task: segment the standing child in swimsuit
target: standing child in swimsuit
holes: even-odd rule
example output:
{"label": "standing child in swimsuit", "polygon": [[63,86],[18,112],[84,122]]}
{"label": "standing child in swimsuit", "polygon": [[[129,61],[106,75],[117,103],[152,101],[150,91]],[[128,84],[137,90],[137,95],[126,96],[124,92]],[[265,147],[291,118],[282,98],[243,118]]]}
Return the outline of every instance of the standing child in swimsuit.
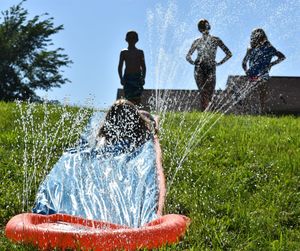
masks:
{"label": "standing child in swimsuit", "polygon": [[[133,31],[129,31],[126,35],[126,40],[128,44],[128,48],[121,51],[120,56],[118,68],[118,72],[120,79],[121,85],[125,86],[124,87],[124,94],[126,99],[137,105],[141,104],[141,96],[143,91],[143,87],[145,83],[146,72],[146,68],[143,50],[138,49],[135,45],[138,41],[138,36],[137,32]],[[125,61],[125,70],[123,75],[123,65]]]}
{"label": "standing child in swimsuit", "polygon": [[[194,76],[197,86],[200,91],[201,110],[204,111],[207,107],[212,98],[215,89],[216,81],[216,67],[226,62],[232,55],[229,49],[228,49],[220,38],[213,36],[209,35],[210,26],[209,21],[203,19],[198,22],[198,30],[202,33],[202,37],[198,38],[192,43],[191,47],[186,56],[187,61],[194,65],[195,65]],[[226,55],[220,62],[216,63],[216,55],[218,46],[222,49]],[[197,50],[197,57],[195,61],[191,57],[195,50]]]}
{"label": "standing child in swimsuit", "polygon": [[[279,63],[285,59],[284,54],[274,48],[269,41],[263,29],[257,28],[252,31],[250,39],[250,46],[247,51],[242,63],[242,66],[246,74],[249,78],[249,80],[254,86],[254,88],[258,87],[260,102],[260,112],[263,113],[265,112],[265,104],[267,93],[267,88],[266,83],[269,78],[269,72],[271,67]],[[277,59],[273,61],[272,60],[273,57],[277,57]]]}

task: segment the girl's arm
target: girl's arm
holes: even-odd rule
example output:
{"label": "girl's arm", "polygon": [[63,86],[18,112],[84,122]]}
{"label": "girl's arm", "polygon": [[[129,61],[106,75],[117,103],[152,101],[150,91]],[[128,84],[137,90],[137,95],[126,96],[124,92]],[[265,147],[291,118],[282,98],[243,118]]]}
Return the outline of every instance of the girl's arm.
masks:
{"label": "girl's arm", "polygon": [[226,54],[225,57],[219,62],[215,64],[218,66],[224,63],[229,59],[232,57],[232,53],[231,52],[228,48],[223,42],[221,39],[218,39],[218,45],[223,51]]}
{"label": "girl's arm", "polygon": [[123,85],[123,79],[122,81],[123,77],[123,69],[124,59],[125,61],[124,57],[124,53],[125,52],[121,51],[119,59],[118,70],[118,72],[121,84]]}
{"label": "girl's arm", "polygon": [[276,51],[275,56],[278,58],[270,63],[270,68],[275,65],[281,62],[286,58],[284,54],[279,51]]}
{"label": "girl's arm", "polygon": [[144,53],[141,49],[141,66],[140,64],[143,78],[143,82],[145,83],[146,73],[146,65],[145,60]]}
{"label": "girl's arm", "polygon": [[245,72],[246,73],[248,69],[247,68],[247,63],[249,59],[249,49],[248,49],[244,58],[243,59],[242,63],[242,67]]}
{"label": "girl's arm", "polygon": [[197,40],[195,40],[191,46],[191,47],[188,52],[186,56],[186,60],[190,63],[194,65],[195,63],[191,56],[192,56],[192,55],[194,52],[196,48],[196,44]]}

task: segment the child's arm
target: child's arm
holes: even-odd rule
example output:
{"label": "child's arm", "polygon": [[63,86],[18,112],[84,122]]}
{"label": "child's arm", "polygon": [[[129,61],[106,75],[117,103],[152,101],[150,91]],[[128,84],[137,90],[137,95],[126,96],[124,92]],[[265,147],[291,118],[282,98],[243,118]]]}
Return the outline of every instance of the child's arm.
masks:
{"label": "child's arm", "polygon": [[286,58],[284,54],[279,51],[277,51],[276,50],[275,55],[277,58],[277,59],[271,62],[269,67],[271,68],[272,67],[277,64],[281,62]]}
{"label": "child's arm", "polygon": [[141,49],[141,66],[140,64],[143,80],[145,83],[146,73],[146,67],[144,53]]}
{"label": "child's arm", "polygon": [[232,57],[232,53],[231,52],[228,48],[223,42],[221,39],[218,39],[218,46],[222,49],[225,54],[225,57],[219,62],[215,64],[218,66],[224,63],[230,58]]}
{"label": "child's arm", "polygon": [[122,51],[121,50],[119,61],[118,68],[118,72],[121,84],[122,85],[124,85],[123,80],[123,65],[125,60],[124,56],[124,52]]}
{"label": "child's arm", "polygon": [[247,63],[249,59],[249,49],[247,49],[246,55],[244,57],[242,63],[242,67],[245,72],[246,74],[248,69],[247,68]]}
{"label": "child's arm", "polygon": [[190,63],[194,65],[195,64],[195,60],[194,62],[191,57],[194,52],[196,49],[197,40],[196,40],[192,43],[191,47],[188,52],[186,56],[186,60]]}

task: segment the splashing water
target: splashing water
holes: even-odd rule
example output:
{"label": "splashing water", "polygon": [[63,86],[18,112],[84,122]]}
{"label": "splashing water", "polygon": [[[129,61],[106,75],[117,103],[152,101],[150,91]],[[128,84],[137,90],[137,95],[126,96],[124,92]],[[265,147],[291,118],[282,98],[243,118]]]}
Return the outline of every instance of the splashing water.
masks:
{"label": "splashing water", "polygon": [[90,116],[92,110],[81,107],[81,108],[72,109],[66,105],[59,106],[49,104],[46,102],[41,105],[29,102],[25,103],[17,102],[17,113],[19,114],[19,118],[16,122],[16,129],[19,133],[17,146],[22,152],[23,157],[22,166],[24,180],[23,181],[23,188],[22,199],[23,211],[29,211],[31,206],[29,203],[35,195],[38,186],[41,181],[50,170],[55,162],[62,153],[65,148],[73,146],[81,133],[84,124]]}
{"label": "splashing water", "polygon": [[[198,35],[196,25],[200,18],[206,18],[210,21],[212,28],[212,34],[224,34],[224,37],[234,35],[234,43],[227,46],[233,51],[234,57],[217,70],[217,87],[221,87],[225,82],[228,75],[234,73],[241,75],[242,71],[240,65],[249,42],[250,32],[256,25],[264,28],[276,44],[288,43],[289,39],[297,32],[299,19],[290,20],[284,18],[288,13],[295,13],[298,1],[294,0],[281,2],[275,7],[264,1],[216,1],[196,0],[198,1],[190,1],[190,5],[169,1],[164,4],[159,4],[153,9],[149,9],[147,13],[148,38],[147,63],[149,71],[148,78],[153,80],[153,84],[157,94],[153,101],[155,110],[160,116],[161,130],[160,134],[161,140],[173,142],[164,148],[164,153],[170,155],[171,165],[175,167],[175,171],[168,173],[168,192],[172,189],[172,185],[175,181],[178,173],[188,159],[189,155],[225,113],[230,110],[253,91],[254,86],[249,83],[235,90],[229,88],[227,95],[215,96],[206,110],[210,112],[203,113],[187,128],[185,123],[189,118],[189,113],[184,112],[168,113],[166,107],[168,102],[180,103],[180,98],[172,96],[167,92],[161,97],[159,89],[176,88],[184,84],[184,89],[194,89],[195,85],[193,77],[193,67],[186,62],[185,56],[192,42]],[[30,103],[26,104],[16,103],[20,114],[17,124],[21,130],[19,147],[23,152],[23,160],[22,167],[24,174],[22,201],[23,211],[31,210],[31,202],[37,191],[38,186],[48,173],[66,148],[74,147],[92,113],[92,109],[78,108],[75,112],[66,105],[58,106],[52,106],[46,103],[42,104],[42,111],[37,105]],[[176,126],[180,132],[176,135],[171,133],[171,128]],[[256,20],[249,24],[245,23],[245,16]],[[295,44],[288,44],[295,52],[299,50]],[[300,53],[294,53],[292,60],[298,60]],[[258,19],[259,16],[268,16],[265,20]],[[268,13],[270,9],[275,10],[272,16]],[[190,100],[192,104],[196,100]],[[280,23],[275,21],[281,19]],[[279,32],[285,30],[284,34]],[[184,148],[179,146],[184,144]],[[289,29],[285,29],[288,25]]]}
{"label": "splashing water", "polygon": [[82,137],[82,143],[77,147],[69,150],[63,154],[39,188],[33,213],[46,214],[60,213],[78,216],[88,219],[97,220],[101,220],[112,223],[133,227],[140,227],[156,218],[158,196],[159,192],[158,187],[156,169],[156,157],[153,140],[149,140],[144,144],[132,152],[119,152],[115,150],[122,150],[122,146],[95,146],[96,140],[97,130],[104,116],[103,112],[93,115]]}
{"label": "splashing water", "polygon": [[19,148],[23,150],[23,170],[24,174],[22,201],[23,211],[31,211],[33,198],[37,193],[33,213],[46,214],[61,213],[79,216],[89,219],[100,220],[132,227],[139,227],[157,218],[159,192],[156,167],[156,157],[154,143],[152,139],[133,150],[123,152],[123,149],[132,149],[126,145],[111,145],[101,144],[97,141],[99,128],[104,118],[105,113],[82,107],[76,109],[66,106],[55,106],[45,103],[41,105],[29,102],[25,104],[18,102],[17,107],[20,118],[17,122],[17,129],[20,133],[19,140]]}
{"label": "splashing water", "polygon": [[[170,155],[172,171],[166,175],[168,179],[168,193],[172,188],[172,184],[175,180],[177,174],[192,151],[203,139],[208,132],[220,119],[223,115],[231,111],[239,112],[238,108],[249,95],[255,91],[256,86],[248,81],[244,81],[244,85],[238,86],[229,81],[226,92],[221,95],[215,95],[206,110],[207,112],[202,114],[191,124],[190,128],[185,128],[185,123],[189,118],[189,113],[167,113],[166,105],[169,101],[180,104],[180,98],[172,95],[167,90],[162,97],[160,89],[174,88],[187,89],[195,89],[196,85],[193,78],[193,67],[184,59],[193,41],[200,35],[197,29],[197,24],[200,18],[208,19],[212,27],[211,33],[215,35],[222,34],[221,38],[233,53],[233,57],[223,65],[217,68],[217,88],[224,86],[228,75],[244,75],[241,65],[249,43],[251,30],[257,27],[262,27],[267,33],[272,44],[278,45],[279,50],[285,44],[287,48],[299,52],[298,44],[289,42],[299,31],[299,17],[296,13],[299,8],[299,1],[283,1],[279,3],[260,1],[242,1],[214,0],[210,1],[202,0],[183,2],[170,0],[164,3],[158,4],[147,12],[148,50],[147,62],[149,71],[148,78],[153,81],[153,87],[156,91],[156,99],[152,101],[156,111],[160,114],[161,124],[161,139],[173,143],[168,145],[171,149],[164,147],[164,153]],[[300,53],[292,54],[290,60],[295,61],[299,60]],[[171,128],[178,128],[178,135],[172,134]],[[241,76],[235,80],[239,82],[245,77]],[[290,14],[296,18],[287,18]],[[217,60],[223,56],[217,54]],[[188,97],[191,103],[196,102]],[[272,71],[276,73],[277,66]],[[258,109],[253,106],[248,109]],[[180,144],[186,147],[180,148]],[[227,42],[230,38],[231,44]]]}

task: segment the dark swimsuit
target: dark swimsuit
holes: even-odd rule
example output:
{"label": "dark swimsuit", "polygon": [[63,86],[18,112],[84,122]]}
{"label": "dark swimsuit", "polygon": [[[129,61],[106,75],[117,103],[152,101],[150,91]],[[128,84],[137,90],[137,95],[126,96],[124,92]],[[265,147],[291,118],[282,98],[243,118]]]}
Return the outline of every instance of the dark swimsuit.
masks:
{"label": "dark swimsuit", "polygon": [[140,98],[142,94],[143,90],[143,85],[144,85],[141,73],[136,73],[134,74],[125,74],[123,78],[125,83],[124,84],[124,92],[125,98],[129,100],[131,99]]}

